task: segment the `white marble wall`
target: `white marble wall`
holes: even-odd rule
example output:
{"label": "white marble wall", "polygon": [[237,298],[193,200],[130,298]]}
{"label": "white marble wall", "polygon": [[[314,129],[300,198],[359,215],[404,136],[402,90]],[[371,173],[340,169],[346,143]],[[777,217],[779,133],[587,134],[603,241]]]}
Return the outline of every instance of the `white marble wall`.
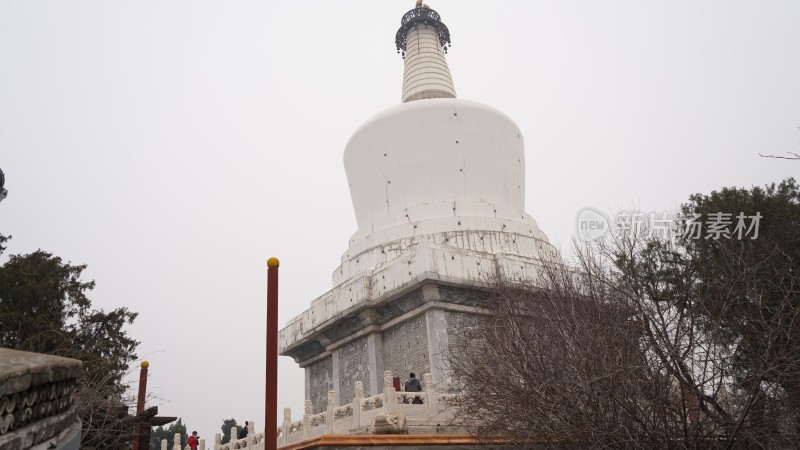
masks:
{"label": "white marble wall", "polygon": [[424,280],[438,280],[467,285],[486,285],[492,277],[497,276],[510,280],[536,280],[540,275],[543,262],[555,258],[555,249],[549,244],[542,244],[540,251],[549,257],[540,259],[503,253],[494,254],[426,244],[388,263],[377,266],[375,270],[345,282],[313,301],[310,308],[294,318],[279,333],[279,349],[281,353],[288,347],[300,341],[321,325],[369,302],[374,304]]}

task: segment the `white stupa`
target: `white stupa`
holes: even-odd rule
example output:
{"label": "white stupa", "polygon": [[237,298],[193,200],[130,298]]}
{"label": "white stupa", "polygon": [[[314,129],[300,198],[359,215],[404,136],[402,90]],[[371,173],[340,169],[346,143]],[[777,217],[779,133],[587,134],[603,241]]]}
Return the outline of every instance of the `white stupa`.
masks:
{"label": "white stupa", "polygon": [[[457,98],[443,49],[450,43],[449,31],[435,11],[422,6],[405,14],[396,36],[397,49],[403,51],[405,63],[402,90],[402,103],[377,114],[355,131],[344,152],[345,167],[359,229],[352,237],[339,269],[334,274],[334,286],[367,272],[376,270],[418,246],[449,247],[498,255],[506,254],[550,259],[555,251],[532,217],[525,213],[525,158],[522,134],[516,124],[506,115],[487,105]],[[448,276],[474,278],[475,270],[452,265],[445,270]]]}
{"label": "white stupa", "polygon": [[410,372],[430,373],[436,383],[446,383],[449,375],[440,355],[447,345],[448,329],[457,326],[466,315],[478,313],[469,300],[495,276],[507,278],[536,278],[543,261],[557,258],[557,252],[532,217],[525,212],[525,158],[522,132],[508,116],[485,104],[458,98],[444,53],[450,42],[449,31],[435,11],[422,4],[404,15],[395,42],[405,59],[401,103],[376,114],[355,131],[344,151],[344,163],[358,226],[333,276],[333,289],[310,303],[310,308],[287,324],[280,337],[281,354],[292,356],[306,371],[306,398],[312,401],[314,412],[325,411],[328,391],[334,390],[339,404],[352,400],[355,380],[361,382],[368,396],[382,391],[384,370],[405,376]]}

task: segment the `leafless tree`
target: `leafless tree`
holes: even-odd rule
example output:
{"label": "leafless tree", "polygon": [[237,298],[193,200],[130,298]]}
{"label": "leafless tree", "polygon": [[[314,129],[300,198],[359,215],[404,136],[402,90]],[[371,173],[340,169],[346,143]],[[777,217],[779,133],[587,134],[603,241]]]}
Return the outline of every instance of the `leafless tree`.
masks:
{"label": "leafless tree", "polygon": [[759,153],[759,156],[767,158],[783,159],[794,160],[800,160],[800,154],[793,152],[787,152],[790,156],[771,155],[767,155]]}
{"label": "leafless tree", "polygon": [[82,430],[81,449],[93,450],[130,448],[130,443],[133,438],[135,419],[131,414],[134,410],[135,400],[129,393],[120,395],[115,387],[99,374],[95,373],[85,373],[78,381],[78,385],[75,395],[75,401],[78,406],[78,414],[82,423]]}
{"label": "leafless tree", "polygon": [[[575,246],[577,266],[554,264],[545,266],[539,280],[496,279],[482,302],[484,314],[455,333],[447,361],[463,387],[457,421],[481,437],[507,436],[523,447],[550,443],[562,448],[791,448],[799,440],[798,393],[792,390],[800,383],[796,338],[800,325],[796,301],[799,277],[795,272],[788,282],[781,281],[784,296],[767,308],[755,308],[741,328],[755,335],[748,338],[746,346],[740,335],[730,333],[730,324],[721,320],[722,315],[702,310],[708,303],[717,308],[739,308],[743,297],[757,302],[764,293],[756,271],[741,267],[734,253],[729,255],[731,276],[721,277],[730,289],[699,282],[691,256],[671,242],[627,236]],[[702,296],[718,296],[713,303],[697,301]]]}

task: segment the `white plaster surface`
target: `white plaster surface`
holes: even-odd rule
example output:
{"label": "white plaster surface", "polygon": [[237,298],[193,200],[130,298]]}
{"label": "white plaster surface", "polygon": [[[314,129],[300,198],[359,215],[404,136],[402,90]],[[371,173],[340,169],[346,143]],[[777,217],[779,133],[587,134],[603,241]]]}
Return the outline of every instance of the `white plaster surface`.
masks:
{"label": "white plaster surface", "polygon": [[[518,220],[536,223],[524,213],[525,169],[523,140],[520,130],[510,118],[495,109],[481,103],[459,99],[428,99],[398,105],[379,113],[356,130],[345,148],[344,163],[359,230],[350,240],[351,247],[371,235],[406,224],[431,219],[464,216]],[[405,236],[409,231],[388,234],[380,239],[386,241]]]}
{"label": "white plaster surface", "polygon": [[359,229],[351,238],[341,264],[332,274],[333,289],[312,302],[311,307],[293,320],[280,332],[279,345],[281,351],[303,340],[304,336],[367,304],[378,303],[425,279],[435,279],[461,284],[485,284],[494,276],[535,279],[543,262],[558,259],[557,252],[531,216],[524,212],[525,170],[523,138],[516,124],[500,111],[478,102],[452,98],[436,98],[404,103],[379,113],[356,130],[345,149],[345,167]]}
{"label": "white plaster surface", "polygon": [[[281,353],[287,348],[301,341],[306,335],[346,315],[351,311],[364,305],[378,303],[428,279],[463,285],[486,285],[494,275],[509,279],[524,279],[535,280],[540,276],[542,263],[541,259],[505,253],[494,254],[457,248],[439,247],[428,244],[420,244],[394,259],[341,284],[313,301],[310,308],[293,319],[280,331],[278,345]],[[549,259],[557,257],[555,249],[548,244],[542,243],[542,248],[549,253]]]}
{"label": "white plaster surface", "polygon": [[[333,289],[313,301],[310,308],[289,322],[279,335],[280,352],[301,344],[305,338],[364,307],[388,301],[427,280],[470,286],[486,285],[494,277],[536,280],[544,262],[557,260],[559,256],[534,219],[525,212],[525,161],[523,137],[517,125],[505,114],[485,104],[456,98],[447,64],[433,28],[418,27],[409,31],[403,83],[403,103],[380,112],[355,131],[344,150],[344,163],[358,228],[332,277]],[[434,328],[444,322],[431,319],[430,326]],[[433,342],[438,349],[446,339],[440,338]]]}
{"label": "white plaster surface", "polygon": [[406,102],[429,98],[456,97],[453,81],[441,46],[439,42],[435,28],[431,26],[417,26],[408,31],[407,36],[402,93],[402,102]]}

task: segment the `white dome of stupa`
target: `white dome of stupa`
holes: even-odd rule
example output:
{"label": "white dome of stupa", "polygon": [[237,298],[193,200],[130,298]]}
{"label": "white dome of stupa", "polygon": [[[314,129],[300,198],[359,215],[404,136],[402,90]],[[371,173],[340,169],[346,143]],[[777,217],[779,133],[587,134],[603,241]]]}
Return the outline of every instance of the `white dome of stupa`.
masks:
{"label": "white dome of stupa", "polygon": [[505,114],[485,104],[457,98],[452,78],[445,57],[445,51],[450,41],[449,31],[434,10],[423,6],[404,14],[396,39],[398,50],[403,52],[404,63],[401,103],[376,114],[355,131],[344,151],[344,163],[358,228],[342,258],[342,265],[334,274],[334,285],[389,261],[400,253],[392,252],[387,256],[386,248],[400,245],[409,249],[417,244],[447,240],[449,246],[457,245],[458,239],[450,240],[441,233],[504,233],[512,239],[502,239],[490,251],[494,253],[510,253],[550,260],[556,252],[532,217],[524,212],[525,198],[525,158],[523,138],[518,126]]}

